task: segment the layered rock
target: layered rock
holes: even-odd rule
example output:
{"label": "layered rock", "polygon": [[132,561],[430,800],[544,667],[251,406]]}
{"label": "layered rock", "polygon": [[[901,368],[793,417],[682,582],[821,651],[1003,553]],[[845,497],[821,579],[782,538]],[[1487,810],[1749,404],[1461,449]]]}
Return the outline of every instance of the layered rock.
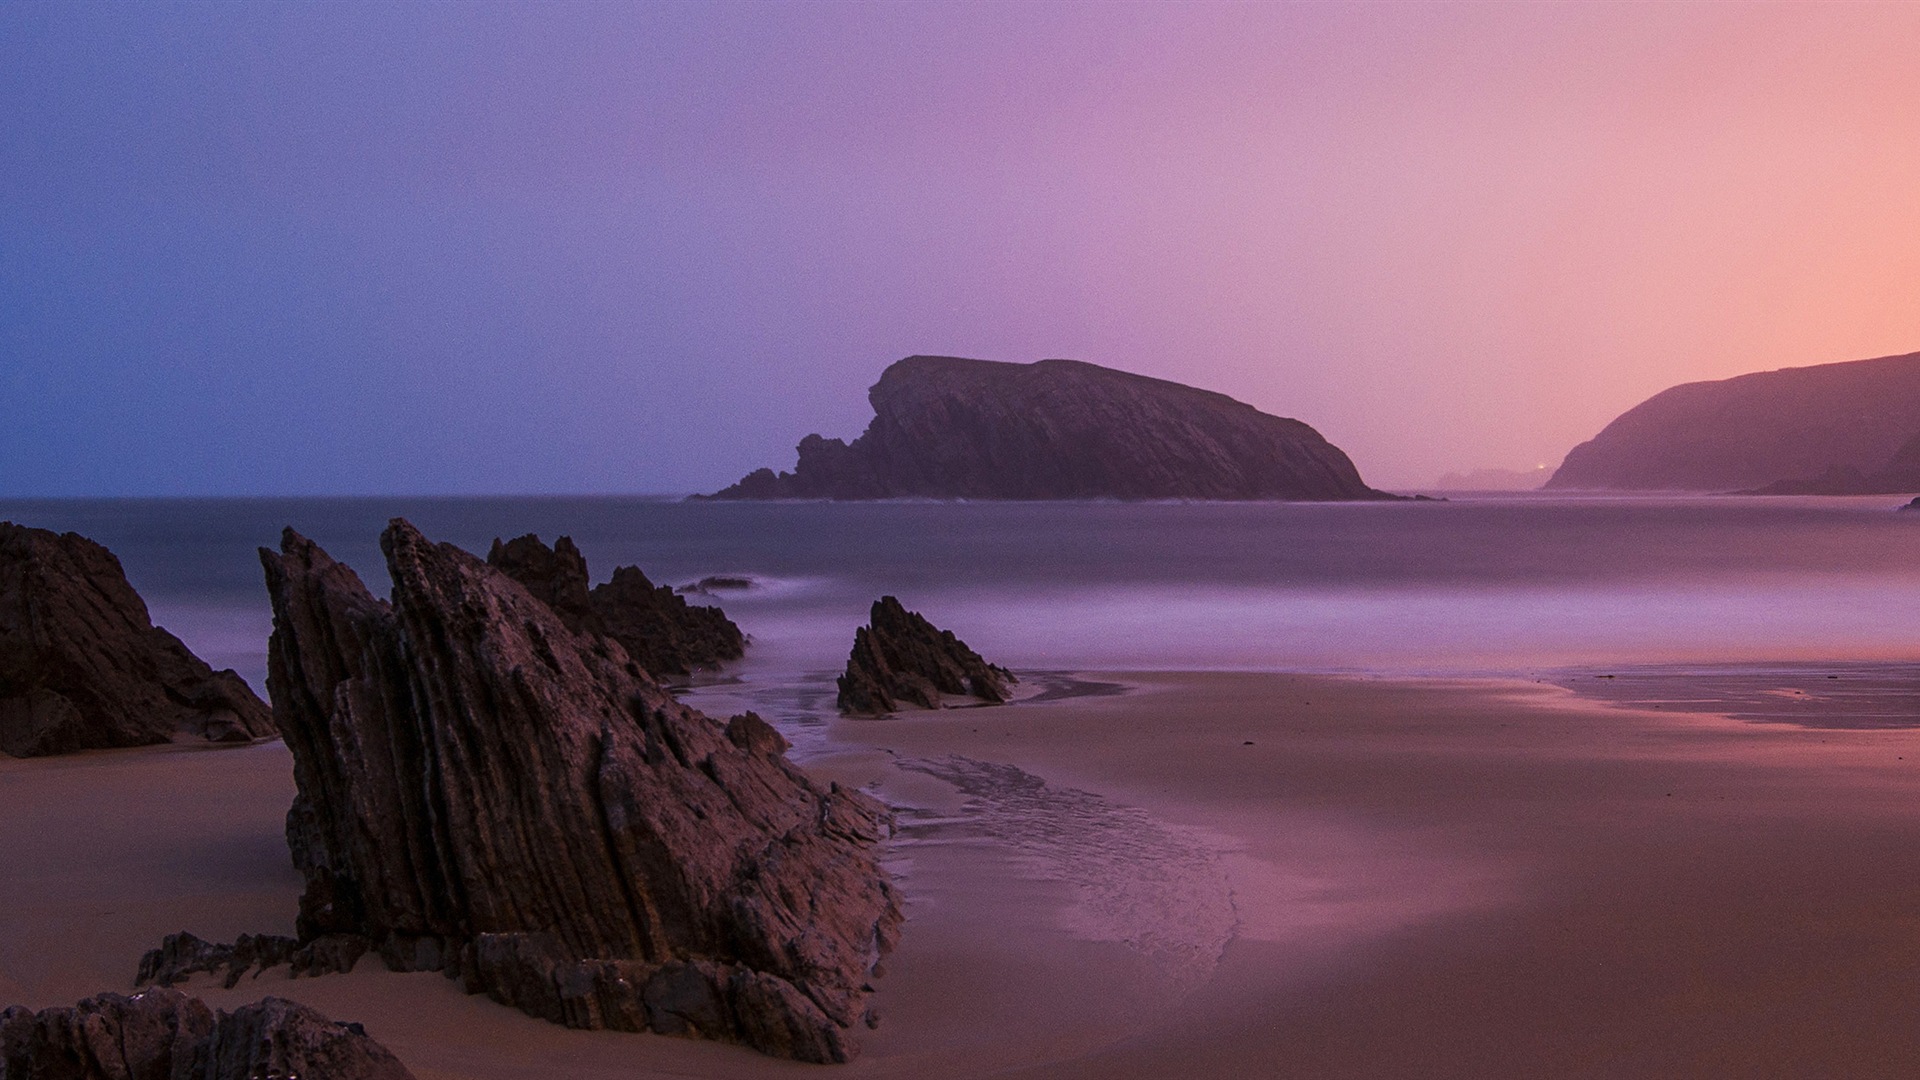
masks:
{"label": "layered rock", "polygon": [[159,744],[183,735],[223,742],[244,742],[276,733],[270,711],[232,670],[214,671],[171,634],[152,624],[147,608],[110,550],[84,537],[0,522],[0,751],[16,756],[34,756],[90,749]]}
{"label": "layered rock", "polygon": [[611,638],[571,631],[552,605],[485,563],[396,519],[381,538],[393,587],[391,605],[373,598],[353,572],[289,529],[278,552],[261,552],[275,613],[268,684],[295,766],[298,795],[288,818],[288,842],[306,883],[296,927],[302,943],[360,937],[397,970],[445,970],[471,989],[561,1024],[720,1038],[807,1061],[840,1061],[855,1053],[854,1030],[868,1019],[869,975],[897,938],[900,906],[873,850],[889,826],[885,808],[858,792],[814,783],[785,759],[786,740],[751,712],[723,724],[674,702]]}
{"label": "layered rock", "polygon": [[1304,422],[1268,415],[1222,394],[1070,360],[1046,360],[1026,365],[947,357],[913,356],[892,364],[868,393],[876,417],[852,444],[811,434],[798,445],[798,463],[792,474],[760,469],[711,497],[723,499],[866,499],[912,497],[950,499],[1095,499],[1339,500],[1392,498],[1365,485],[1347,456]]}
{"label": "layered rock", "polygon": [[1864,494],[1920,491],[1920,353],[1779,370],[1671,387],[1619,416],[1591,440],[1574,448],[1544,487],[1548,489],[1738,491],[1789,494]]}
{"label": "layered rock", "polygon": [[604,633],[590,600],[590,578],[584,557],[569,536],[560,536],[551,549],[534,534],[528,534],[509,541],[494,540],[487,557],[488,564],[508,575],[549,606],[575,632]]}
{"label": "layered rock", "polygon": [[858,628],[846,671],[838,679],[838,706],[843,713],[874,714],[896,711],[903,703],[939,709],[945,695],[967,696],[992,704],[1006,701],[1010,684],[1018,680],[1006,669],[987,662],[950,631],[939,629],[918,613],[907,610],[894,596],[884,596],[871,607],[869,626]]}
{"label": "layered rock", "polygon": [[242,935],[232,944],[208,942],[184,931],[166,936],[160,947],[149,951],[143,956],[134,986],[173,986],[199,973],[219,974],[228,990],[237,985],[245,975],[285,965],[294,977],[349,972],[370,949],[370,941],[352,933],[324,935],[305,941],[282,935]]}
{"label": "layered rock", "polygon": [[0,1013],[0,1080],[259,1080],[263,1078],[325,1077],[329,1080],[411,1080],[411,1073],[358,1025],[337,1023],[301,1004],[272,997],[229,1013],[213,1011],[201,1001],[174,990],[152,989],[131,997],[106,993],[70,1007],[33,1011],[15,1006]]}
{"label": "layered rock", "polygon": [[529,534],[504,543],[496,538],[487,560],[551,606],[567,626],[575,632],[607,636],[620,643],[630,657],[652,676],[685,676],[696,669],[713,667],[744,655],[745,637],[718,607],[691,605],[670,587],[654,585],[637,567],[616,567],[610,581],[590,590],[586,561],[569,537],[561,536],[550,549],[535,535]]}

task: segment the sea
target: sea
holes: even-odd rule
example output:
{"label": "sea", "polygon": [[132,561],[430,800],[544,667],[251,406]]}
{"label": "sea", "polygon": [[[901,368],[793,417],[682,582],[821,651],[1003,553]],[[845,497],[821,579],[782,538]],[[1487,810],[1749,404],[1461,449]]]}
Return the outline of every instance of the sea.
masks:
{"label": "sea", "polygon": [[291,498],[0,500],[0,519],[89,536],[115,551],[155,619],[216,667],[231,667],[263,693],[271,615],[257,554],[292,526],[353,567],[378,595],[388,588],[377,537],[390,518],[405,516],[430,536],[484,555],[494,538],[572,536],[598,583],[620,565],[637,565],[656,583],[688,588],[690,602],[721,605],[751,639],[747,659],[696,679],[682,693],[714,712],[751,706],[785,723],[815,723],[832,710],[833,678],[875,599],[891,594],[1036,686],[1098,686],[1070,673],[1222,670],[1551,681],[1603,700],[1722,712],[1758,721],[1860,727],[1920,724],[1920,513],[1899,512],[1899,498],[1587,497],[1531,493],[1386,503],[1220,503],[708,502],[638,497]]}

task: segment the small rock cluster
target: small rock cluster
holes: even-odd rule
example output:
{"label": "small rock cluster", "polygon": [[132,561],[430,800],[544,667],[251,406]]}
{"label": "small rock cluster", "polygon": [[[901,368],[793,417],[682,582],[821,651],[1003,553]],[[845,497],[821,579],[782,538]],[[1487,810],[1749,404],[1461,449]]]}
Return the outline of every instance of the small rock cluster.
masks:
{"label": "small rock cluster", "polygon": [[962,695],[997,704],[1007,700],[1009,685],[1017,681],[1007,669],[989,663],[949,631],[940,629],[916,612],[908,611],[894,596],[884,596],[871,607],[869,626],[858,629],[846,671],[838,679],[838,707],[845,713],[874,714],[896,711],[904,703],[939,709],[943,695]]}
{"label": "small rock cluster", "polygon": [[226,989],[234,988],[246,974],[286,965],[293,976],[349,972],[368,949],[367,940],[349,935],[329,935],[307,942],[281,935],[243,935],[233,944],[207,942],[185,931],[167,936],[160,947],[147,952],[141,962],[134,986],[173,986],[201,972],[220,976]]}
{"label": "small rock cluster", "polygon": [[711,668],[744,655],[745,636],[718,607],[691,605],[670,587],[654,585],[637,566],[616,567],[610,581],[590,589],[586,561],[570,538],[562,535],[550,549],[536,535],[530,534],[504,542],[495,539],[487,561],[546,602],[573,632],[605,636],[623,645],[629,657],[655,678],[687,675],[696,669]]}
{"label": "small rock cluster", "polygon": [[111,993],[85,999],[75,1006],[34,1011],[19,1006],[0,1011],[0,1080],[252,1080],[311,1077],[333,1080],[412,1080],[412,1073],[358,1025],[337,1023],[303,1005],[273,996],[226,1014],[178,991],[155,988],[130,997]]}

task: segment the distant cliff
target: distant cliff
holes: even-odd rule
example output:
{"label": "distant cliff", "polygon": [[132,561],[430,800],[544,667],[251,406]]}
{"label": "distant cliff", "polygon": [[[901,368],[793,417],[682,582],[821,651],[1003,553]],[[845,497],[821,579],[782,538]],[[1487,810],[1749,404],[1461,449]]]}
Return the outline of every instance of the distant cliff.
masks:
{"label": "distant cliff", "polygon": [[1112,498],[1116,499],[1335,500],[1392,498],[1365,485],[1347,455],[1301,421],[1274,417],[1224,395],[1066,359],[1019,364],[917,355],[892,364],[868,393],[876,415],[864,434],[851,443],[810,434],[798,444],[798,466],[789,474],[761,468],[711,499],[829,498],[846,500],[909,497],[998,500]]}
{"label": "distant cliff", "polygon": [[1920,472],[1911,443],[1920,433],[1920,353],[1763,372],[1716,381],[1685,384],[1668,389],[1621,415],[1591,440],[1574,448],[1544,487],[1548,489],[1670,490],[1853,494],[1920,491]]}

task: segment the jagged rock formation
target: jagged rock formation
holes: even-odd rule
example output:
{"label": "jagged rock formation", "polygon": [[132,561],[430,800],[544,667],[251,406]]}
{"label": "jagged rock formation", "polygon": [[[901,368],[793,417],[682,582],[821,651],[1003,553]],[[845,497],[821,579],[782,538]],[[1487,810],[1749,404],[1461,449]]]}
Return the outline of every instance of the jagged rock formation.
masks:
{"label": "jagged rock formation", "polygon": [[147,608],[110,550],[84,537],[0,522],[0,750],[14,756],[35,756],[89,749],[159,744],[184,734],[221,742],[244,742],[276,733],[270,711],[232,670],[214,671],[167,631],[152,625]]}
{"label": "jagged rock formation", "polygon": [[760,469],[711,498],[732,499],[807,498],[1082,499],[1350,500],[1392,498],[1365,485],[1347,456],[1304,422],[1271,416],[1221,394],[1070,360],[1046,360],[1026,365],[947,357],[913,356],[890,365],[869,393],[875,420],[852,444],[811,434],[798,445],[798,463],[792,474]]}
{"label": "jagged rock formation", "polygon": [[255,973],[286,964],[294,976],[349,972],[369,950],[370,942],[363,937],[347,934],[323,935],[307,942],[281,935],[241,935],[234,944],[208,942],[184,931],[167,936],[160,947],[147,952],[142,959],[134,986],[173,986],[201,972],[222,975],[224,987],[231,989],[249,972]]}
{"label": "jagged rock formation", "polygon": [[696,668],[709,668],[744,655],[745,637],[719,607],[692,605],[668,586],[656,586],[636,566],[616,567],[609,581],[595,587],[589,597],[607,636],[622,644],[650,675],[684,675]]}
{"label": "jagged rock formation", "polygon": [[992,704],[1006,701],[1010,684],[1018,680],[1006,669],[987,662],[950,631],[939,629],[918,613],[909,611],[893,596],[884,596],[872,606],[869,626],[858,629],[845,673],[838,677],[838,706],[843,713],[874,714],[896,711],[904,701],[925,708],[940,708],[943,694],[970,696]]}
{"label": "jagged rock formation", "polygon": [[495,537],[487,557],[488,564],[508,575],[549,606],[575,632],[602,633],[590,601],[590,580],[585,559],[569,536],[560,536],[553,547],[547,547],[536,534],[529,534],[504,542]]}
{"label": "jagged rock formation", "polygon": [[109,993],[81,1001],[77,1006],[33,1011],[15,1006],[0,1013],[0,1080],[260,1080],[266,1078],[324,1077],[328,1080],[411,1080],[412,1074],[357,1024],[337,1023],[303,1005],[273,996],[230,1013],[213,1011],[201,1001],[174,990],[152,989],[130,997]]}
{"label": "jagged rock formation", "polygon": [[288,844],[307,883],[296,926],[301,943],[361,938],[397,970],[445,970],[474,991],[567,1026],[685,1034],[736,1041],[767,1052],[812,1061],[843,1061],[856,1052],[852,1032],[869,1019],[867,978],[895,941],[901,917],[896,894],[873,854],[890,821],[884,807],[854,790],[818,786],[784,759],[785,739],[751,712],[723,724],[674,702],[614,641],[569,630],[551,605],[487,564],[396,519],[381,538],[394,590],[391,605],[372,598],[355,574],[290,529],[279,552],[261,551],[276,621],[269,654],[269,688],[294,763],[299,795],[288,817]]}
{"label": "jagged rock formation", "polygon": [[654,585],[637,567],[617,567],[610,581],[590,590],[586,561],[569,537],[561,536],[551,549],[530,533],[505,543],[495,539],[487,562],[522,584],[531,593],[549,604],[571,631],[608,636],[622,645],[633,660],[654,677],[687,675],[696,668],[709,668],[744,655],[745,637],[718,607],[691,605],[670,587]]}
{"label": "jagged rock formation", "polygon": [[1545,486],[1549,489],[1588,489],[1734,491],[1791,494],[1855,494],[1920,492],[1920,353],[1780,370],[1670,387],[1620,416],[1590,441],[1575,447]]}

